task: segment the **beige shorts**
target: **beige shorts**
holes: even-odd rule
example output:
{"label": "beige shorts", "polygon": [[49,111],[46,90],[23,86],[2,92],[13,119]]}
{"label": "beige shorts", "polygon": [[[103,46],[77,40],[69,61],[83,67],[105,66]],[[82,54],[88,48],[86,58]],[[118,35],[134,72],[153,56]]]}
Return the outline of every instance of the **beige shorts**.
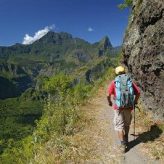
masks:
{"label": "beige shorts", "polygon": [[132,118],[131,110],[127,109],[123,110],[120,110],[122,111],[116,110],[114,112],[114,128],[116,131],[120,131],[124,130],[125,126],[130,126]]}

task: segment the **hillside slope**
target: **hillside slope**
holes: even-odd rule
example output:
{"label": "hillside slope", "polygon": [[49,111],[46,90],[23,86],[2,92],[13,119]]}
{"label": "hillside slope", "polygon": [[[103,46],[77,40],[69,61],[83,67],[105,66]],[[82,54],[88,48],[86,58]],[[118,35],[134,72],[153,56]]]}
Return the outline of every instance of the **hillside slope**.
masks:
{"label": "hillside slope", "polygon": [[[118,53],[119,49],[113,48],[111,42],[107,36],[103,38],[98,42],[94,44],[89,43],[82,39],[73,37],[71,34],[64,32],[58,33],[51,31],[44,36],[30,45],[16,44],[12,46],[8,47],[4,47],[0,46],[0,87],[0,98],[4,98],[15,97],[19,95],[23,92],[28,88],[33,87],[40,87],[36,85],[40,83],[43,80],[39,80],[39,77],[49,77],[58,73],[62,71],[63,72],[74,75],[76,74],[75,78],[85,76],[86,72],[94,67],[99,63],[103,61],[105,57],[110,56],[110,52],[115,51],[114,55]],[[6,82],[4,85],[4,80]]]}

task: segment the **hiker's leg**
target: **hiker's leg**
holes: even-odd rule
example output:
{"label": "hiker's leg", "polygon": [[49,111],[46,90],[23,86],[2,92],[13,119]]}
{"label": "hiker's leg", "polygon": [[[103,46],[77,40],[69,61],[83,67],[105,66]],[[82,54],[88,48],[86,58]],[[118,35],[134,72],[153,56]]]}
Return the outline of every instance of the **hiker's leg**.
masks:
{"label": "hiker's leg", "polygon": [[116,133],[118,133],[118,137],[120,141],[124,141],[124,130],[121,130]]}
{"label": "hiker's leg", "polygon": [[125,133],[124,138],[126,143],[128,143],[128,136],[130,127],[129,126],[125,126]]}
{"label": "hiker's leg", "polygon": [[119,130],[118,132],[117,130],[118,137],[120,141],[120,144],[118,148],[119,148],[120,153],[125,153],[126,152],[126,148],[127,148],[124,136],[125,136],[124,130]]}
{"label": "hiker's leg", "polygon": [[124,109],[124,114],[125,128],[124,126],[125,130],[125,137],[124,135],[126,143],[128,143],[128,136],[131,122],[132,118],[131,110],[127,109],[125,111]]}
{"label": "hiker's leg", "polygon": [[124,124],[123,115],[122,111],[115,110],[117,111],[113,111],[115,112],[114,119],[114,127],[116,132],[117,130],[117,134],[120,141],[123,142],[124,140],[125,131],[124,130]]}
{"label": "hiker's leg", "polygon": [[130,126],[125,126],[125,134],[126,136],[129,132]]}
{"label": "hiker's leg", "polygon": [[120,153],[125,153],[126,151],[126,146],[124,138],[125,133],[124,128],[124,120],[122,111],[115,110],[117,111],[115,111],[114,124],[115,129],[117,132],[117,134],[120,141],[119,150],[122,152]]}

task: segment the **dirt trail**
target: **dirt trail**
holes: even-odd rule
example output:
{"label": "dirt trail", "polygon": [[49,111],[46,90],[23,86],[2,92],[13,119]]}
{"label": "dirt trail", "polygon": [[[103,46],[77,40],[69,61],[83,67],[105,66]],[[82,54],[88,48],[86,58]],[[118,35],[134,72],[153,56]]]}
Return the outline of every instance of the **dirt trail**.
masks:
{"label": "dirt trail", "polygon": [[[94,144],[94,149],[96,156],[93,160],[89,160],[88,163],[93,163],[97,164],[101,163],[106,164],[114,163],[127,164],[152,164],[161,163],[158,161],[153,161],[149,159],[144,157],[140,151],[140,147],[142,143],[138,144],[134,144],[130,150],[124,154],[119,153],[117,147],[119,143],[113,127],[113,108],[109,107],[107,103],[105,89],[101,88],[98,93],[96,97],[92,100],[90,102],[87,106],[88,115],[90,115],[95,120],[94,125],[91,126],[89,130],[89,134],[91,139]],[[131,143],[133,141],[134,137],[129,135]],[[133,133],[133,127],[132,125],[130,134]]]}

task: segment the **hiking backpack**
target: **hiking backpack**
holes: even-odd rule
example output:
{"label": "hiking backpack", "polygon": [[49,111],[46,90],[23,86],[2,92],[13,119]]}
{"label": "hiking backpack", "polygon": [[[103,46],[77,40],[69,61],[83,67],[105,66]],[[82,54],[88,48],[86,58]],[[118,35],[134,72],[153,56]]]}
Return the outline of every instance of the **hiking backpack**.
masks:
{"label": "hiking backpack", "polygon": [[115,102],[118,108],[129,108],[133,107],[134,103],[134,92],[132,84],[132,80],[131,79],[128,75],[124,74],[120,75],[118,75],[115,79],[115,85],[116,93],[116,97]]}

